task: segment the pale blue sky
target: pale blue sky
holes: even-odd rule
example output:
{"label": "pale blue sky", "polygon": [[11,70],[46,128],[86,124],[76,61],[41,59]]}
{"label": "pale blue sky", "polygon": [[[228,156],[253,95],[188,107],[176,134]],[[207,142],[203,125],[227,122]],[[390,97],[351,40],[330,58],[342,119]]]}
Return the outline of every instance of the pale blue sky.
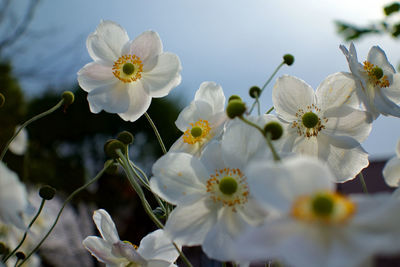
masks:
{"label": "pale blue sky", "polygon": [[[74,83],[76,79],[76,72],[85,64],[91,61],[87,53],[85,43],[87,35],[94,31],[101,19],[113,20],[123,26],[132,39],[143,31],[150,29],[157,31],[160,35],[164,45],[164,50],[176,53],[182,61],[182,84],[174,90],[172,94],[182,94],[190,102],[201,81],[214,81],[221,84],[227,97],[232,94],[239,94],[251,105],[250,99],[246,96],[248,88],[253,85],[261,86],[280,62],[283,54],[292,53],[297,59],[292,67],[283,67],[277,75],[288,74],[297,76],[316,88],[321,81],[330,74],[340,71],[348,71],[347,63],[338,46],[344,41],[337,35],[333,20],[338,19],[363,24],[383,18],[382,5],[392,1],[364,0],[323,0],[305,0],[301,1],[287,0],[276,1],[268,0],[204,0],[200,1],[178,0],[42,0],[35,18],[31,26],[31,30],[47,33],[42,37],[31,41],[28,48],[15,58],[16,66],[24,65],[24,62],[33,62],[48,75],[38,83],[19,76],[28,95],[37,95],[49,84],[63,84]],[[380,118],[374,123],[371,135],[363,146],[374,158],[393,155],[396,142],[400,135],[400,119]],[[365,58],[370,47],[378,44],[385,50],[390,61],[395,65],[400,62],[399,42],[386,36],[373,36],[355,43],[361,60]],[[262,97],[263,110],[268,110],[271,105],[271,92],[273,82]],[[21,10],[27,0],[16,0]]]}

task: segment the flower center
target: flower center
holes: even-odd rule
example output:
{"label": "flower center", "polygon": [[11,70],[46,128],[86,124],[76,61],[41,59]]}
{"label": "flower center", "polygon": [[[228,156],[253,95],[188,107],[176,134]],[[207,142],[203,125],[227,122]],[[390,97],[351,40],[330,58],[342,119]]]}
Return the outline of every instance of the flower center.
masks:
{"label": "flower center", "polygon": [[143,67],[142,60],[141,62],[140,58],[135,55],[123,55],[115,61],[113,66],[112,68],[114,76],[123,82],[126,83],[134,82],[142,77]]}
{"label": "flower center", "polygon": [[346,197],[337,193],[323,191],[325,192],[319,192],[313,195],[301,196],[297,198],[292,206],[291,215],[295,218],[302,221],[309,222],[315,222],[327,224],[332,224],[343,223],[350,219],[354,215],[356,208],[356,204]]}
{"label": "flower center", "polygon": [[380,67],[376,66],[368,61],[364,61],[364,65],[363,68],[366,72],[368,76],[370,82],[375,86],[379,86],[380,88],[389,87],[390,85],[388,78],[385,74],[384,76],[383,70]]}
{"label": "flower center", "polygon": [[242,173],[240,169],[223,168],[223,169],[216,170],[216,174],[210,175],[210,179],[206,182],[207,190],[210,194],[210,196],[214,203],[218,202],[225,206],[231,207],[233,211],[237,211],[236,210],[237,205],[241,205],[246,204],[249,193],[248,184],[247,186],[246,177]]}
{"label": "flower center", "polygon": [[205,138],[207,137],[211,129],[207,120],[200,120],[194,123],[190,123],[190,127],[185,131],[183,137],[183,141],[188,144],[194,144],[200,142]]}
{"label": "flower center", "polygon": [[328,119],[324,117],[320,118],[317,114],[321,111],[316,105],[312,104],[313,105],[307,106],[306,110],[300,109],[298,111],[295,115],[297,118],[297,120],[293,121],[291,125],[292,128],[297,128],[297,132],[299,136],[303,136],[309,138],[314,136],[316,137],[321,130],[325,128],[323,123],[327,123]]}

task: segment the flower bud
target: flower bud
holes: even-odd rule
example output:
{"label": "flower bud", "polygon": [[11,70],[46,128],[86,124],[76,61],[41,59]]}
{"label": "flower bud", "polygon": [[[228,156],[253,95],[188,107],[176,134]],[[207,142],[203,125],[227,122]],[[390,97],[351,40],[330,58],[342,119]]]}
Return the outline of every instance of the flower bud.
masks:
{"label": "flower bud", "polygon": [[126,145],[120,141],[115,139],[111,139],[113,140],[108,140],[104,146],[104,150],[106,155],[111,158],[114,159],[120,158],[119,157],[118,153],[117,155],[117,150],[120,149],[122,153],[125,153],[126,149]]}
{"label": "flower bud", "polygon": [[289,66],[293,64],[294,62],[294,56],[290,54],[285,54],[283,57],[284,63],[288,65]]}
{"label": "flower bud", "polygon": [[228,104],[231,100],[238,100],[242,101],[241,97],[237,95],[231,95],[228,100]]}
{"label": "flower bud", "polygon": [[4,107],[5,99],[4,95],[0,93],[0,109],[3,105]]}
{"label": "flower bud", "polygon": [[254,86],[250,88],[249,91],[249,95],[253,98],[257,98],[259,97],[261,93],[261,89],[257,86]]}
{"label": "flower bud", "polygon": [[26,257],[24,253],[20,251],[17,251],[19,252],[15,252],[17,253],[15,254],[18,259],[20,260],[24,260]]}
{"label": "flower bud", "polygon": [[264,131],[266,136],[269,132],[270,134],[270,136],[271,140],[275,140],[279,139],[282,135],[283,133],[283,129],[280,123],[276,122],[277,121],[273,121],[268,123],[264,126]]}
{"label": "flower bud", "polygon": [[6,245],[2,242],[0,242],[0,255],[5,255],[7,251],[7,249]]}
{"label": "flower bud", "polygon": [[127,145],[132,144],[134,140],[134,136],[129,132],[128,131],[124,131],[120,133],[119,133],[117,137],[117,141],[118,140]]}
{"label": "flower bud", "polygon": [[54,196],[56,192],[55,188],[52,187],[48,185],[44,185],[46,186],[41,187],[39,191],[39,193],[40,197],[46,200],[51,200]]}
{"label": "flower bud", "polygon": [[226,110],[227,116],[232,119],[238,116],[240,116],[244,114],[246,110],[245,102],[244,104],[241,100],[235,99],[229,102]]}
{"label": "flower bud", "polygon": [[64,91],[62,95],[62,97],[64,100],[64,105],[67,106],[71,105],[74,101],[74,94],[70,91]]}

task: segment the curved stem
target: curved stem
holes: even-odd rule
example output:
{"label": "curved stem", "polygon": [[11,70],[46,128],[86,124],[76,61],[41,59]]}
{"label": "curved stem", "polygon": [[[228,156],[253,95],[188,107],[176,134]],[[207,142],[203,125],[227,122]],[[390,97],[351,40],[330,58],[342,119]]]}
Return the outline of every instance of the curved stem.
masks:
{"label": "curved stem", "polygon": [[9,258],[13,256],[16,251],[21,247],[27,236],[29,230],[39,216],[44,206],[46,200],[44,199],[42,199],[40,206],[36,214],[33,218],[25,231],[25,232],[20,242],[14,250],[5,257],[4,262],[5,263]]}
{"label": "curved stem", "polygon": [[266,113],[266,114],[270,114],[274,109],[274,106],[272,106]]}
{"label": "curved stem", "polygon": [[64,100],[65,99],[61,99],[56,105],[50,109],[42,113],[35,116],[24,123],[21,126],[8,141],[5,146],[0,156],[0,161],[2,161],[11,143],[20,132],[20,131],[31,123],[49,114],[50,114],[56,110],[63,104]]}
{"label": "curved stem", "polygon": [[167,151],[164,144],[162,139],[157,129],[157,128],[147,112],[145,112],[145,115],[151,126],[152,127],[155,134],[157,138],[163,152],[165,155],[167,152]]}
{"label": "curved stem", "polygon": [[361,171],[358,175],[359,178],[361,183],[362,189],[365,194],[369,194],[365,180],[363,175]]}
{"label": "curved stem", "polygon": [[51,227],[46,234],[36,246],[27,256],[18,266],[19,267],[25,262],[29,259],[29,257],[35,253],[50,234],[56,225],[60,217],[62,212],[65,207],[73,197],[89,186],[100,178],[108,167],[113,163],[111,161],[106,163],[101,171],[91,180],[79,188],[77,189],[71,194],[69,196],[64,202],[60,210],[59,211],[55,220]]}

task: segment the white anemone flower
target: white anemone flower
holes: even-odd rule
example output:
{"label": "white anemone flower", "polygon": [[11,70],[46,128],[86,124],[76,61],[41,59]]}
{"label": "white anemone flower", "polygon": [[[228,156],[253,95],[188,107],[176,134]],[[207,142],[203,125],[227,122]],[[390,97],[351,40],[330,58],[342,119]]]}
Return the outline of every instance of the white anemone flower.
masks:
{"label": "white anemone flower", "polygon": [[[250,225],[258,225],[263,221],[267,214],[254,199],[248,187],[248,182],[244,169],[250,160],[257,155],[257,145],[264,141],[262,135],[253,129],[256,139],[243,139],[242,131],[237,128],[227,138],[223,138],[221,142],[213,141],[206,146],[200,157],[184,153],[169,152],[158,160],[153,166],[153,176],[150,180],[150,188],[162,198],[177,206],[170,215],[165,226],[165,231],[172,239],[184,245],[201,245],[204,252],[211,258],[223,261],[229,261],[233,259],[232,251],[228,247],[237,237],[240,233]],[[266,161],[271,160],[262,156],[261,158]],[[235,140],[239,136],[244,140]],[[245,127],[249,126],[241,122]]]}
{"label": "white anemone flower", "polygon": [[358,109],[358,100],[354,93],[355,82],[350,74],[336,73],[327,77],[319,86],[315,92],[307,83],[295,77],[286,75],[279,78],[273,89],[272,97],[276,113],[283,123],[287,124],[288,136],[285,142],[284,150],[316,157],[327,162],[336,177],[336,181],[343,182],[352,179],[364,168],[369,165],[368,155],[360,145],[368,136],[371,130],[371,121],[369,113]]}
{"label": "white anemone flower", "polygon": [[200,155],[201,149],[212,139],[221,135],[227,118],[225,111],[225,96],[221,86],[213,82],[203,82],[197,90],[193,101],[181,111],[175,123],[179,130],[180,130],[185,134],[174,143],[170,149],[170,151],[179,152],[186,152],[192,154]]}
{"label": "white anemone flower", "polygon": [[390,159],[385,165],[383,171],[383,176],[387,184],[392,187],[399,187],[400,183],[400,138],[399,140],[396,149],[396,156]]}
{"label": "white anemone flower", "polygon": [[167,52],[163,52],[163,47],[158,33],[151,31],[146,31],[130,42],[127,32],[121,26],[111,21],[101,21],[94,33],[90,34],[87,40],[87,50],[94,61],[84,66],[78,73],[78,80],[80,87],[88,93],[88,99],[91,112],[97,113],[103,110],[110,113],[117,113],[123,120],[134,121],[146,112],[150,104],[152,97],[164,97],[181,82],[181,64],[179,58],[174,54]]}
{"label": "white anemone flower", "polygon": [[[400,200],[394,198],[389,194],[377,194],[372,196],[362,195],[348,197],[335,192],[335,185],[332,181],[333,174],[326,165],[312,158],[298,156],[271,165],[260,161],[254,163],[248,167],[249,186],[257,200],[268,208],[273,207],[282,215],[267,220],[261,227],[252,227],[234,243],[237,259],[257,262],[274,259],[281,260],[290,266],[329,267],[346,266],[350,267],[361,266],[371,260],[373,256],[391,254],[400,252],[400,244],[399,240],[400,230]],[[266,190],[273,192],[273,194],[265,194]]]}
{"label": "white anemone flower", "polygon": [[[28,144],[28,134],[25,128],[23,128],[20,132],[11,143],[10,142],[9,148],[11,152],[17,155],[23,155],[26,151]],[[16,127],[16,132],[20,126],[20,125]]]}
{"label": "white anemone flower", "polygon": [[22,229],[26,227],[23,221],[22,214],[28,210],[29,204],[27,198],[27,192],[24,184],[20,182],[18,177],[16,173],[7,168],[3,162],[0,162],[0,220],[7,224],[12,224]]}
{"label": "white anemone flower", "polygon": [[102,237],[92,236],[87,237],[83,242],[83,244],[89,252],[101,262],[105,263],[107,267],[170,267],[177,266],[173,264],[179,255],[172,243],[165,235],[163,230],[157,230],[144,237],[141,241],[138,248],[127,241],[121,241],[114,223],[108,213],[102,209],[94,211],[93,219]]}
{"label": "white anemone flower", "polygon": [[400,117],[400,106],[398,105],[400,102],[400,76],[395,71],[394,67],[389,62],[384,51],[379,46],[373,46],[370,50],[366,61],[362,64],[358,62],[357,55],[354,44],[352,42],[348,51],[346,47],[342,45],[340,47],[347,59],[351,73],[358,79],[356,90],[357,94],[367,111],[369,111],[375,120],[381,113],[386,116],[391,115],[396,117]]}

